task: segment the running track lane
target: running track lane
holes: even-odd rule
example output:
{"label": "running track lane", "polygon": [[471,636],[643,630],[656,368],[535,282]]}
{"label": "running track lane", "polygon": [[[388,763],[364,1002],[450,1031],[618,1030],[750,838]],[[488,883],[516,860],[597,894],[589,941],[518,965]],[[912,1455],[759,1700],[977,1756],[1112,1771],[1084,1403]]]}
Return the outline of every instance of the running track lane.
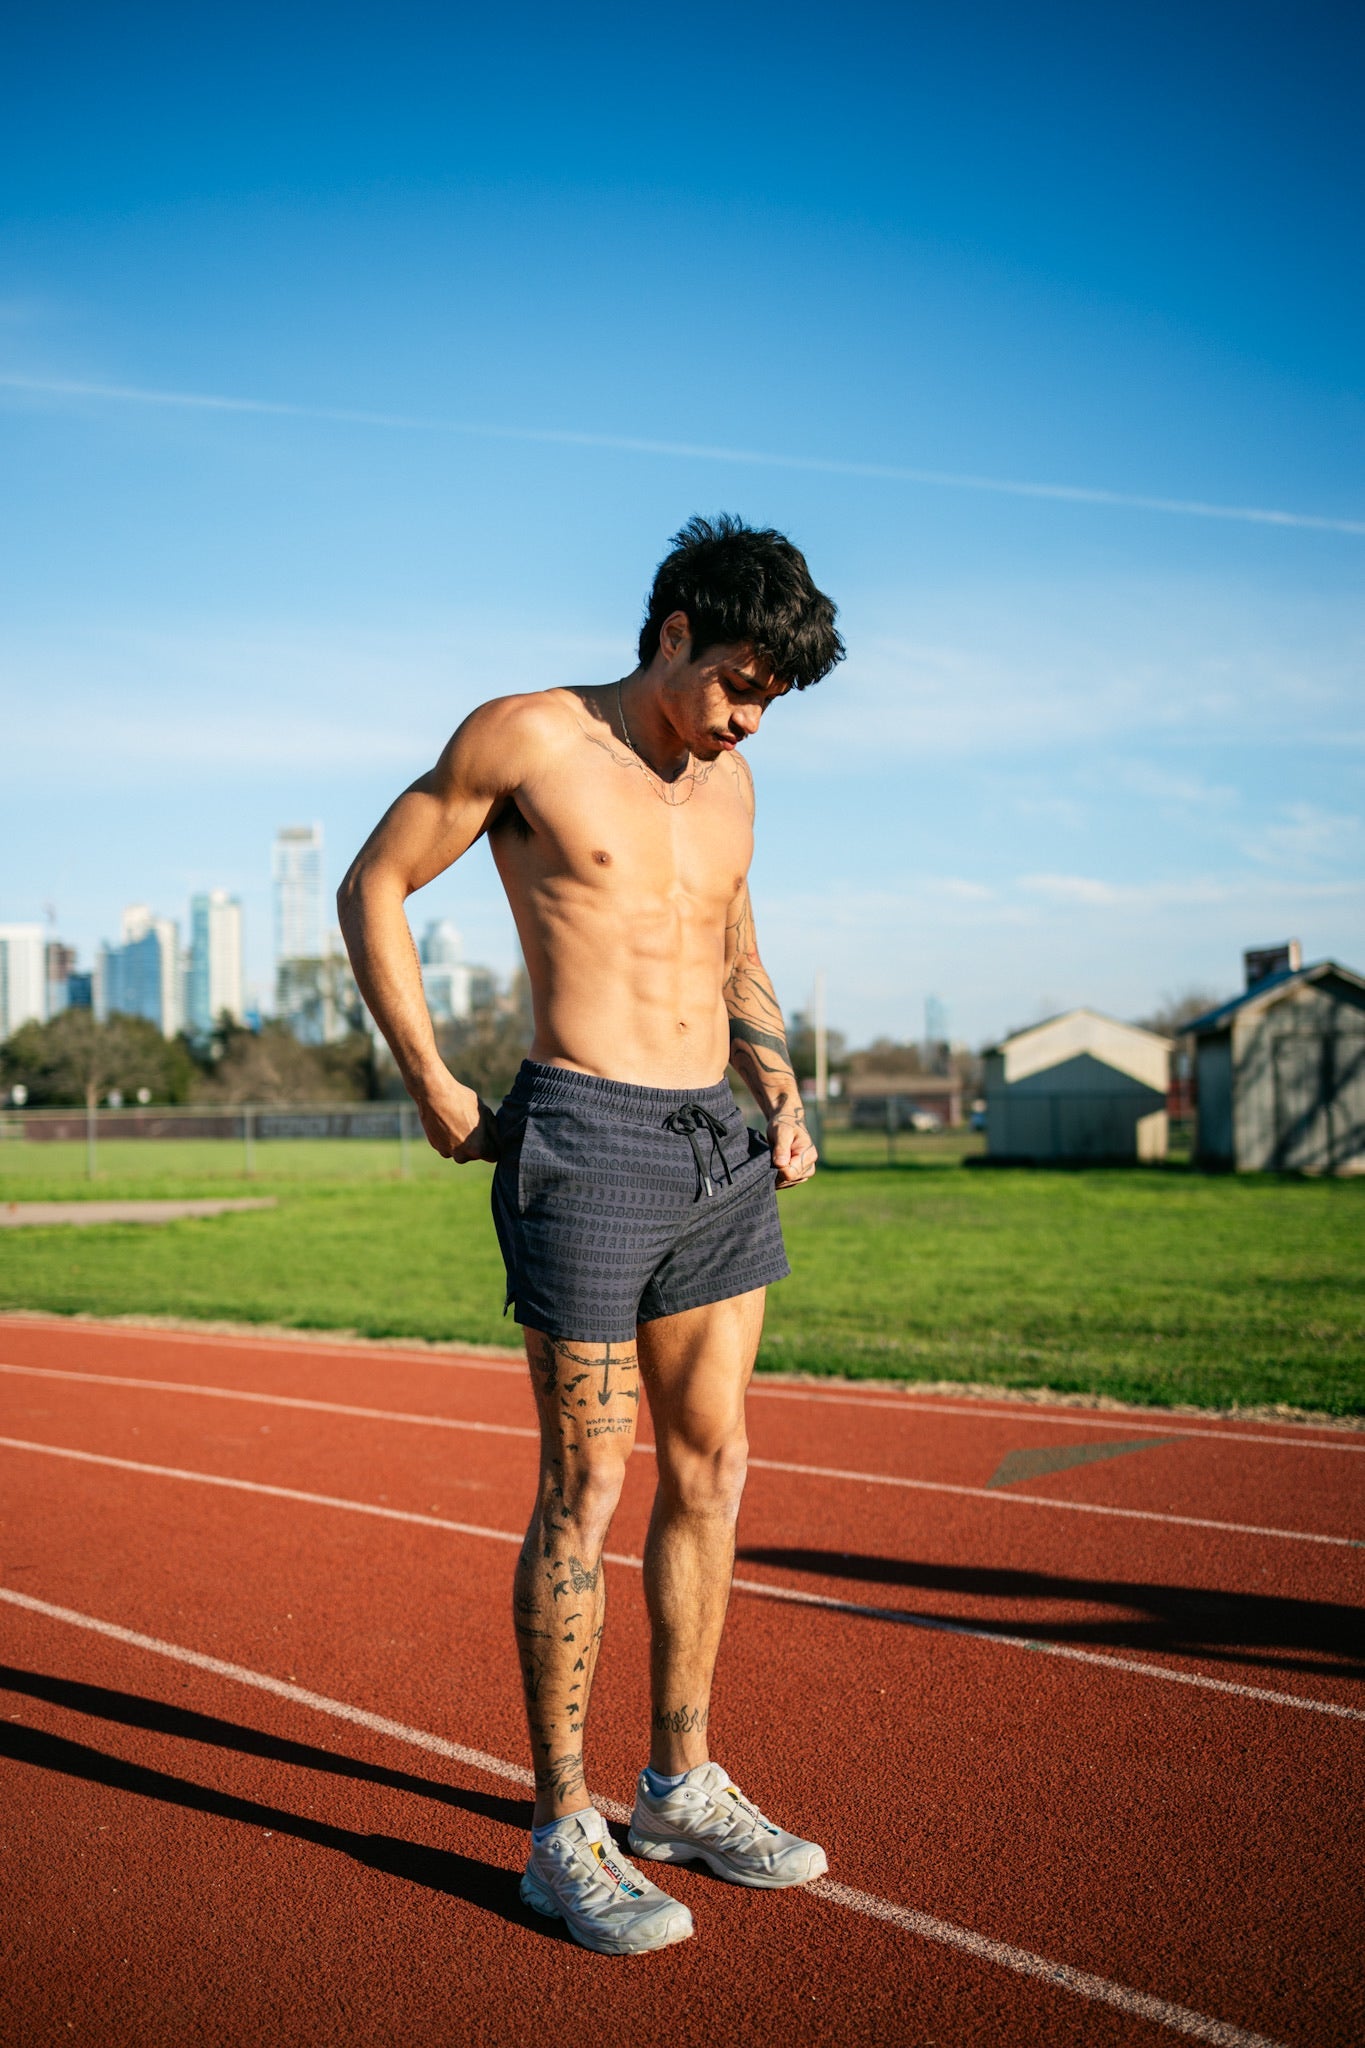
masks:
{"label": "running track lane", "polygon": [[[996,1479],[984,1487],[913,1477],[900,1473],[857,1470],[754,1455],[750,1462],[753,1470],[781,1471],[799,1478],[844,1480],[1021,1505],[1254,1536],[1333,1547],[1365,1548],[1365,1539],[1340,1534],[1284,1528],[1128,1506],[1059,1499],[1018,1490],[995,1491]],[[213,1387],[201,1383],[0,1362],[0,1373],[37,1380],[96,1385],[237,1402],[265,1408],[288,1408],[367,1421],[443,1428],[459,1432],[537,1439],[534,1426],[436,1414],[389,1410],[259,1389]],[[1183,1439],[1170,1434],[1153,1443],[1148,1439],[1124,1446],[1125,1453],[1144,1448],[1164,1448]],[[645,1435],[635,1447],[647,1455],[654,1447]],[[1104,1456],[1105,1446],[1090,1447]]]}
{"label": "running track lane", "polygon": [[[1148,1927],[1140,1937],[1136,1959],[1144,1971],[1144,1976],[1149,1976],[1152,1969],[1152,1951],[1157,1953],[1162,1963],[1162,1973],[1158,1979],[1161,1993],[1169,1993],[1169,1985],[1166,1985],[1166,1974],[1175,1964],[1175,1959],[1171,1954],[1171,1943],[1168,1935],[1162,1935],[1162,1931]],[[402,1577],[407,1581],[420,1581],[422,1577],[422,1556],[413,1547],[413,1552],[406,1552],[395,1568],[393,1557],[386,1554],[379,1554],[379,1548],[375,1547],[375,1554],[372,1554],[372,1568],[383,1583],[391,1583],[395,1577]],[[284,1647],[280,1641],[280,1633],[287,1637],[287,1658],[292,1668],[305,1661],[301,1647],[301,1632],[297,1630],[280,1630],[280,1622],[275,1622],[266,1632],[266,1653],[274,1655],[277,1666],[280,1653]],[[368,1675],[368,1683],[376,1683],[381,1689],[385,1684],[385,1673],[389,1672],[389,1692],[394,1689],[391,1680],[391,1669],[397,1660],[394,1653],[404,1646],[394,1638],[374,1641],[370,1638],[377,1657],[377,1669]],[[1062,2032],[1058,2026],[1058,2021],[1050,2021],[1047,2033],[1040,2037],[1033,2026],[1029,2024],[1029,2012],[1025,2006],[1025,2011],[1009,2020],[1010,2038],[1018,2038],[1023,2041],[1032,2038],[1077,2038],[1068,2030]],[[761,1964],[765,1964],[765,1972],[780,1992],[784,1983],[784,1962],[786,1962],[786,1952],[781,1949],[777,1956],[761,1954],[754,1959]],[[247,1605],[235,1619],[227,1632],[237,1640],[241,1640],[241,1635],[253,1628],[260,1628],[260,1622],[251,1601]],[[1050,1844],[1035,1825],[1029,1825],[1029,1818],[1024,1811],[1020,1822],[1035,1838],[1031,1846],[1042,1863],[1042,1868],[1047,1868],[1050,1863]],[[246,1574],[252,1584],[259,1588],[264,1575],[242,1539],[237,1544],[237,1554],[240,1563],[246,1567]],[[702,1887],[702,1896],[698,1896],[698,1892],[692,1892],[692,1902],[699,1916],[703,1913],[714,1924],[714,1912],[712,1908],[714,1901],[707,1895],[711,1889],[700,1880],[696,1880]],[[223,1621],[221,1591],[213,1583],[209,1583],[209,1608],[212,1617],[217,1623],[217,1630],[223,1633]],[[898,1874],[903,1881],[913,1882],[922,1895],[925,1884],[925,1873],[922,1868],[912,1868],[926,1858],[918,1854],[911,1862],[911,1868],[905,1872]],[[281,1530],[271,1530],[267,1528],[259,1534],[267,1554],[273,1554],[283,1547],[279,1536],[290,1534],[286,1527]],[[361,1660],[367,1645],[362,1641],[350,1656],[344,1648],[340,1653],[342,1668],[347,1670],[353,1682],[356,1675],[356,1663]],[[293,1576],[282,1589],[282,1597],[290,1597],[295,1602],[299,1602],[299,1577],[301,1577],[301,1560],[295,1551],[295,1565],[293,1565]],[[1105,1866],[1101,1865],[1101,1870],[1091,1876],[1091,1887],[1098,1879],[1105,1889],[1110,1910],[1122,1887],[1110,1882],[1105,1882]],[[821,1826],[821,1832],[831,1836],[837,1862],[834,1867],[838,1870],[848,1870],[851,1860],[846,1852],[841,1855],[841,1848],[836,1834]],[[978,2036],[965,2019],[958,2019],[954,2025],[954,2032],[947,2038],[993,2038],[988,2031],[982,2036]],[[170,1587],[170,1592],[180,1608],[184,1608],[184,1596],[188,1590],[182,1573],[178,1573],[175,1584]],[[483,1642],[483,1645],[472,1645],[476,1657],[485,1657],[496,1654],[497,1648],[497,1633],[490,1642]],[[181,1533],[194,1539],[194,1548],[204,1548],[205,1538],[213,1536],[212,1530],[195,1530],[191,1528]],[[101,1718],[119,1718],[119,1703],[112,1708],[103,1702],[97,1702],[94,1708]],[[901,1962],[895,1954],[882,1954],[880,1966],[884,1972],[889,1969],[897,1973]],[[332,1645],[332,1655],[338,1655],[338,1645],[335,1634],[330,1634],[325,1627],[325,1616],[321,1616],[324,1631],[321,1635],[321,1645]],[[846,1848],[861,1855],[868,1853],[868,1843],[858,1840],[856,1831]],[[482,1609],[485,1602],[485,1584],[482,1580],[471,1587],[476,1604]],[[116,1573],[126,1598],[129,1593],[129,1572],[126,1565]],[[82,1759],[64,1759],[57,1759],[56,1767],[68,1769],[78,1769],[82,1763]],[[775,1654],[781,1645],[767,1645],[769,1652],[769,1672],[776,1668],[778,1661]],[[231,1536],[231,1529],[226,1521],[217,1532],[220,1542],[227,1542]],[[797,1780],[786,1788],[786,1797],[789,1803],[801,1788]],[[744,1927],[732,1927],[725,1939],[740,1938],[743,1945]],[[643,1678],[643,1636],[636,1641],[636,1653],[639,1653],[639,1665]],[[1069,1952],[1062,1952],[1071,1965],[1076,1967],[1076,1949],[1073,1945]],[[1083,1943],[1088,1936],[1084,1929],[1078,1931],[1071,1927],[1072,1939],[1080,1939]],[[1243,1999],[1246,1994],[1246,1987],[1241,1987],[1234,1982],[1232,1994]],[[151,1793],[172,1799],[172,1790],[151,1788]],[[931,1849],[931,1843],[921,1834],[917,1843],[917,1849]],[[807,1809],[814,1805],[814,1794],[807,1789],[804,1801]],[[884,1806],[878,1802],[878,1807],[870,1819],[874,1821],[884,1816]],[[832,1960],[839,1954],[844,1954],[839,1941],[839,1948],[830,1948],[828,1957]],[[1062,1798],[1062,1786],[1052,1786],[1052,1798]],[[616,1782],[628,1782],[628,1774],[624,1772],[616,1772]],[[144,1697],[147,1690],[147,1680],[144,1673],[139,1682]],[[905,1896],[896,1885],[896,1890],[889,1895],[901,1901]],[[292,1620],[299,1611],[296,1607],[288,1616],[281,1615],[279,1620]],[[1084,1895],[1080,1902],[1083,1907],[1083,1920],[1089,1911]],[[782,1689],[786,1688],[786,1680],[778,1670],[778,1680]],[[1103,2034],[1083,2034],[1082,2038],[1108,2038]],[[1043,1952],[1049,1956],[1056,1956],[1059,1949],[1055,1947]],[[916,1815],[915,1821],[923,1830],[923,1815]],[[1102,1930],[1098,1945],[1105,1949],[1105,1937]],[[269,1611],[280,1615],[278,1604],[272,1604]],[[861,2033],[851,2032],[847,2038],[864,2038]],[[754,1660],[750,1653],[746,1656],[741,1648],[741,1655],[745,1655],[745,1664]],[[183,1611],[180,1615],[180,1626],[186,1626],[186,1618]],[[818,1811],[811,1825],[817,1825],[822,1818]],[[332,1579],[332,1573],[323,1573],[323,1582]],[[965,1735],[969,1744],[972,1739],[972,1732],[969,1728]],[[854,1790],[866,1790],[865,1784],[855,1784]],[[460,1573],[468,1586],[470,1573]],[[752,1649],[757,1649],[760,1658],[763,1646],[761,1642]],[[84,1772],[88,1773],[90,1766],[87,1758],[84,1762]],[[451,1563],[444,1558],[439,1561],[428,1561],[428,1563]],[[84,1667],[81,1677],[88,1677],[88,1667]],[[1055,1912],[1059,1901],[1053,1901],[1051,1910]],[[962,1734],[954,1738],[954,1743],[962,1742]],[[1149,1811],[1145,1821],[1150,1825],[1151,1816]],[[772,1781],[772,1771],[764,1775]],[[999,1900],[995,1906],[999,1920]],[[313,1620],[313,1616],[305,1616],[305,1621]],[[827,1798],[821,1798],[821,1804],[827,1804]],[[943,1919],[943,1913],[937,1913],[937,1919]],[[626,1616],[625,1620],[634,1620],[634,1616]],[[123,1706],[123,1714],[127,1715],[127,1706]],[[199,1618],[192,1618],[195,1624],[199,1624]],[[309,1665],[314,1662],[309,1652]],[[1127,1977],[1125,1982],[1132,1982],[1132,1976]],[[883,2033],[881,2038],[894,2038]],[[505,1587],[497,1587],[497,1591],[505,1591]],[[797,1670],[793,1677],[801,1677]],[[274,1634],[274,1640],[270,1641],[270,1634]],[[323,1585],[323,1597],[325,1597],[325,1585]],[[428,1645],[428,1657],[430,1657],[430,1645]],[[430,1682],[430,1670],[426,1675]],[[1144,1978],[1138,1978],[1138,1982],[1144,1982]],[[755,1768],[760,1760],[755,1759]],[[754,1778],[750,1771],[746,1775]],[[893,1675],[889,1671],[883,1675]],[[962,1918],[957,1924],[962,1926]],[[72,1704],[69,1699],[65,1704]],[[75,1702],[80,1706],[83,1702]],[[839,1804],[839,1800],[835,1800],[835,1804]],[[1062,1910],[1062,1918],[1066,1916]],[[806,1939],[806,1935],[802,1935],[802,1939]],[[1226,2011],[1226,2007],[1222,2007],[1222,2011]],[[911,1898],[916,1895],[911,1892]],[[968,1921],[968,1927],[973,1924]],[[639,1704],[643,1705],[643,1699]],[[937,1882],[941,1883],[941,1877]]]}
{"label": "running track lane", "polygon": [[[759,1504],[771,1506],[767,1544],[747,1542],[741,1579],[801,1599],[832,1599],[879,1609],[890,1606],[1018,1636],[1055,1635],[1072,1654],[1102,1657],[1113,1650],[1198,1661],[1205,1684],[1252,1684],[1272,1691],[1305,1692],[1304,1674],[1359,1676],[1359,1656],[1342,1661],[1341,1646],[1355,1633],[1355,1613],[1339,1599],[1341,1557],[1284,1553],[1267,1559],[1264,1544],[1229,1526],[1178,1534],[1183,1584],[1170,1585],[1171,1530],[1151,1523],[1125,1529],[1124,1573],[1115,1571],[1111,1521],[1030,1515],[1009,1495],[974,1489],[979,1506],[955,1499],[893,1497],[824,1479],[797,1484],[761,1460],[751,1484],[746,1537]],[[377,1433],[357,1416],[319,1443],[310,1415],[189,1394],[162,1400],[159,1387],[101,1386],[99,1374],[68,1382],[27,1381],[21,1372],[8,1390],[17,1419],[35,1439],[55,1412],[67,1420],[60,1442],[94,1456],[146,1457],[137,1416],[156,1415],[163,1464],[230,1475],[238,1447],[252,1443],[256,1481],[367,1500],[369,1445]],[[437,1435],[408,1451],[409,1493],[381,1494],[380,1511],[431,1513],[466,1524],[520,1529],[528,1481],[514,1454],[525,1438],[526,1390],[518,1387],[522,1423],[476,1423],[475,1428],[512,1430],[513,1460],[480,1479],[464,1468],[464,1447]],[[1271,1461],[1288,1460],[1302,1491],[1319,1485],[1311,1454],[1274,1450]],[[632,1495],[644,1511],[649,1475],[637,1471]],[[360,1446],[360,1464],[331,1456],[349,1441]],[[1080,1475],[1092,1486],[1115,1468],[1101,1465]],[[990,1565],[979,1563],[983,1517]],[[1183,1447],[1162,1449],[1163,1472]],[[915,1533],[912,1557],[897,1541]],[[1054,1483],[1074,1485],[1079,1475],[1069,1471]],[[630,1528],[629,1502],[616,1537]],[[1113,1608],[1130,1615],[1121,1627]]]}
{"label": "running track lane", "polygon": [[[853,1646],[848,1644],[847,1640],[843,1640],[843,1647],[835,1655],[835,1662],[841,1654],[846,1661],[853,1661],[853,1659],[866,1659],[868,1652],[864,1646],[867,1638],[863,1638],[858,1642],[853,1642]],[[996,1722],[1000,1718],[994,1714],[988,1714],[985,1719],[988,1720],[988,1729],[986,1729],[986,1741],[995,1741],[995,1745],[999,1746],[999,1727]],[[802,1660],[799,1656],[796,1660],[796,1665],[790,1674],[796,1686],[800,1686],[800,1681],[809,1674],[802,1668]],[[501,1640],[491,1640],[487,1646],[487,1650],[493,1659],[501,1659],[503,1656],[503,1645],[501,1645]],[[219,1591],[219,1587],[213,1583],[213,1576],[209,1581],[209,1595],[211,1595],[211,1602],[209,1602],[209,1613],[212,1617],[215,1610],[215,1600]],[[917,1869],[907,1873],[912,1882],[918,1878],[921,1883],[921,1888],[923,1888],[923,1862],[927,1862],[927,1858],[921,1858],[921,1863]],[[119,1544],[119,1535],[115,1526],[119,1518],[115,1517],[115,1524],[111,1524],[111,1532],[107,1532],[111,1535],[111,1544],[113,1544],[113,1554],[117,1555],[117,1544]],[[1045,1839],[1040,1839],[1040,1841],[1036,1841],[1036,1847],[1038,1847],[1044,1856],[1044,1868],[1048,1868],[1048,1844]],[[436,1714],[442,1714],[448,1707],[448,1696],[444,1696],[444,1700],[437,1700],[433,1703],[436,1708]],[[417,1645],[417,1649],[422,1656],[422,1651],[426,1651],[426,1656],[430,1662],[430,1645]],[[753,1527],[753,1518],[749,1518],[749,1528],[747,1528],[747,1536],[752,1536],[756,1533]],[[1115,1887],[1111,1881],[1107,1888],[1109,1891],[1109,1898],[1115,1897]],[[501,1587],[497,1587],[497,1606],[501,1606]],[[1058,1954],[1058,1948],[1054,1947],[1043,1951],[1047,1954]],[[894,1656],[888,1664],[889,1675],[894,1675],[894,1671],[889,1670],[894,1664]],[[745,1765],[745,1771],[750,1778],[753,1778],[753,1770]],[[371,1484],[375,1479],[375,1473],[369,1473],[363,1476],[369,1478]],[[428,1720],[427,1724],[444,1724],[440,1718],[437,1720]],[[266,1645],[266,1649],[274,1649],[278,1654],[278,1641],[275,1645]],[[203,1365],[205,1362],[202,1355],[199,1361],[199,1370],[203,1371]],[[135,1513],[146,1513],[145,1505],[139,1509],[135,1509]],[[827,1618],[819,1617],[819,1626],[824,1626]],[[878,1820],[882,1815],[882,1804],[878,1803]],[[383,1687],[383,1673],[376,1673],[379,1678],[379,1682]],[[975,1921],[969,1921],[974,1925],[980,1925],[980,1914]],[[219,1360],[215,1360],[215,1370],[221,1366],[221,1357]],[[755,1759],[755,1767],[761,1767],[761,1759]],[[1048,2038],[1060,2038],[1056,2032],[1052,2032]],[[515,1746],[511,1751],[503,1751],[503,1753],[518,1753]],[[973,1731],[965,1731],[969,1741]],[[810,1796],[806,1796],[806,1809],[810,1803]],[[763,1536],[764,1532],[760,1529],[756,1531],[759,1536]],[[1138,1958],[1138,1964],[1142,1965],[1142,1953]],[[1101,1872],[1101,1891],[1103,1888],[1103,1872]],[[761,1790],[760,1784],[755,1784],[755,1790]],[[1216,2007],[1216,2009],[1224,2009],[1224,2011],[1229,2008],[1224,2005],[1224,2007]],[[735,1761],[735,1757],[733,1757],[733,1751],[731,1751],[731,1761]],[[921,1847],[930,1847],[925,1843],[921,1843]],[[381,1479],[386,1476],[384,1472],[380,1474]],[[618,1615],[618,1622],[622,1621],[622,1616]],[[628,1765],[626,1765],[626,1776],[628,1776]],[[1025,1825],[1030,1825],[1027,1822],[1027,1817],[1025,1817]],[[188,1520],[192,1525],[192,1515]],[[495,1573],[494,1577],[499,1577],[500,1573]],[[1074,1957],[1074,1947],[1070,1952]],[[1086,2038],[1096,2038],[1092,2034]],[[620,1595],[618,1595],[618,1604],[620,1604]],[[334,1642],[334,1651],[336,1651],[336,1642]],[[1013,1729],[1012,1733],[1017,1733],[1017,1729]],[[127,1532],[125,1532],[125,1540],[127,1540]],[[737,1620],[739,1620],[739,1612],[737,1612]],[[1197,1796],[1197,1788],[1195,1788],[1195,1796]],[[950,1825],[952,1825],[952,1817],[950,1817]],[[710,1892],[714,1892],[714,1888],[710,1888]],[[1207,2001],[1205,2001],[1205,2009],[1207,2009]],[[627,1590],[626,1597],[630,1597]],[[630,1758],[630,1763],[635,1760]],[[767,1796],[764,1791],[762,1796]],[[895,1895],[900,1897],[900,1892]],[[1166,1989],[1163,1984],[1161,1989]],[[471,1571],[473,1571],[473,1565],[471,1565]],[[477,1570],[473,1575],[477,1576]],[[941,1702],[939,1702],[939,1708],[941,1708]],[[1025,1735],[1027,1735],[1027,1729],[1025,1729]],[[1033,1829],[1033,1833],[1036,1833],[1036,1829]],[[999,1931],[999,1929],[993,1929],[993,1931]],[[1140,1978],[1140,1980],[1146,1980],[1146,1978]],[[956,2038],[962,2038],[962,2036],[956,2036]],[[387,1359],[384,1363],[387,1364]],[[141,1428],[141,1425],[136,1426]],[[372,1431],[369,1435],[372,1436]],[[239,1503],[234,1504],[239,1506]],[[189,1533],[192,1534],[192,1529]],[[297,1540],[297,1535],[294,1539]],[[444,1558],[441,1562],[444,1563]],[[270,1668],[270,1665],[265,1666]],[[1128,1684],[1128,1681],[1123,1682]],[[884,1691],[884,1688],[879,1689]],[[516,1715],[513,1719],[516,1720]],[[800,1759],[795,1760],[800,1762]],[[1280,1760],[1285,1762],[1285,1759]],[[857,1790],[857,1785],[854,1789]],[[776,1804],[776,1799],[773,1803]],[[869,1832],[872,1833],[872,1828]],[[1056,1863],[1056,1860],[1051,1861]],[[910,1895],[913,1896],[913,1891]],[[1150,1962],[1150,1957],[1147,1961]]]}
{"label": "running track lane", "polygon": [[[807,1887],[807,1896],[817,1896],[847,1910],[1044,1984],[1059,1987],[1094,2004],[1147,2021],[1191,2039],[1222,2044],[1224,2048],[1276,2048],[1268,2039],[1086,1972],[1081,1972],[824,1877]],[[248,1686],[461,1764],[481,1775],[507,1780],[529,1789],[533,1776],[525,1766],[512,1764],[253,1671],[2,1589],[0,1599],[20,1608]],[[629,1820],[629,1806],[599,1795],[598,1806],[619,1827]],[[53,1698],[53,1689],[29,1686],[34,1696]],[[163,1713],[155,1718],[164,1726],[169,1717]]]}

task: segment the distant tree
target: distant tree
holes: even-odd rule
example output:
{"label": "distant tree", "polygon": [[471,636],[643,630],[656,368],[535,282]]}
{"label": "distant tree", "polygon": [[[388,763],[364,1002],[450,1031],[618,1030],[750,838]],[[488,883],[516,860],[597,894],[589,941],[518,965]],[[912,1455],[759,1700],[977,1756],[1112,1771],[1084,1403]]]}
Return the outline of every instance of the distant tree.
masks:
{"label": "distant tree", "polygon": [[364,1100],[373,1093],[373,1050],[366,1034],[354,1033],[331,1045],[302,1045],[283,1022],[272,1019],[257,1032],[222,1021],[213,1033],[217,1059],[196,1084],[195,1099],[208,1103],[277,1105]]}
{"label": "distant tree", "polygon": [[26,1086],[30,1105],[102,1104],[115,1090],[131,1105],[144,1088],[156,1103],[178,1103],[189,1099],[195,1071],[185,1046],[178,1040],[166,1040],[149,1020],[116,1014],[101,1023],[89,1009],[68,1009],[46,1023],[26,1023],[0,1049],[0,1085],[6,1091],[18,1082]]}
{"label": "distant tree", "polygon": [[510,1088],[531,1041],[533,1029],[528,1000],[523,1001],[515,981],[508,1000],[496,1007],[475,1010],[467,1019],[446,1021],[436,1026],[437,1047],[450,1072],[495,1107]]}
{"label": "distant tree", "polygon": [[[788,1048],[794,1072],[799,1080],[814,1078],[816,1071],[816,1038],[814,1020],[805,1011],[796,1011],[792,1014],[787,1036]],[[842,1072],[847,1064],[846,1039],[842,1032],[832,1029],[827,1031],[827,1055],[830,1073]]]}
{"label": "distant tree", "polygon": [[917,1044],[896,1042],[880,1036],[867,1047],[860,1049],[849,1056],[848,1065],[853,1074],[872,1073],[889,1076],[910,1077],[923,1074],[926,1070],[921,1047]]}
{"label": "distant tree", "polygon": [[949,1063],[951,1070],[963,1084],[964,1088],[978,1093],[984,1084],[984,1061],[980,1053],[962,1045],[952,1047]]}
{"label": "distant tree", "polygon": [[1224,998],[1206,989],[1191,988],[1178,995],[1164,994],[1157,1009],[1149,1016],[1139,1020],[1140,1027],[1177,1040],[1185,1035],[1187,1026],[1196,1018],[1216,1007]]}

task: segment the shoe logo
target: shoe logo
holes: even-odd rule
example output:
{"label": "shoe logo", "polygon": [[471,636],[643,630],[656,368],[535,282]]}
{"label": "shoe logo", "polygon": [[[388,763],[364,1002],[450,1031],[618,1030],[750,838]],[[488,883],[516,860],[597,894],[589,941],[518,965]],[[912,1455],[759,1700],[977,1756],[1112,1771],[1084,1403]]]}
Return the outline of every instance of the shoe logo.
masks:
{"label": "shoe logo", "polygon": [[605,1874],[609,1876],[626,1896],[633,1898],[641,1898],[645,1895],[642,1890],[630,1884],[622,1870],[609,1860],[604,1846],[599,1842],[592,1845],[594,1855]]}

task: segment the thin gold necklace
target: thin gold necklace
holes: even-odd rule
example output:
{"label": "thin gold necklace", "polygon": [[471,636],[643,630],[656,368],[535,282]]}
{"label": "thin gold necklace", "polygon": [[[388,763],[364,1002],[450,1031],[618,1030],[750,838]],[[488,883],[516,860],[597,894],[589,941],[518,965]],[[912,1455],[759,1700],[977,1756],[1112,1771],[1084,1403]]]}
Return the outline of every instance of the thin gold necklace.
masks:
{"label": "thin gold necklace", "polygon": [[[693,761],[690,773],[684,777],[680,776],[676,784],[669,784],[647,763],[634,746],[625,717],[622,696],[623,678],[615,683],[618,714],[626,744],[635,762],[660,800],[671,807],[680,807],[691,800],[698,779],[697,764]],[[686,780],[686,795],[676,796],[669,792]]]}

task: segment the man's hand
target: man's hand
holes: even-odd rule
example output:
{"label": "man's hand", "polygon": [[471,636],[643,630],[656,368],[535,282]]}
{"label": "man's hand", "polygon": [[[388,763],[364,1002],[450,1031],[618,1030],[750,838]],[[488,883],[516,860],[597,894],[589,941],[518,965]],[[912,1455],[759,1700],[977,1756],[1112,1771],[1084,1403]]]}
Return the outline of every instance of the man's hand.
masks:
{"label": "man's hand", "polygon": [[493,1110],[473,1091],[444,1071],[411,1088],[427,1140],[440,1155],[462,1164],[478,1159],[495,1161],[499,1151]]}
{"label": "man's hand", "polygon": [[817,1150],[803,1121],[789,1112],[777,1112],[769,1120],[767,1130],[768,1139],[777,1173],[776,1188],[780,1190],[797,1185],[811,1178],[815,1172],[818,1156]]}

